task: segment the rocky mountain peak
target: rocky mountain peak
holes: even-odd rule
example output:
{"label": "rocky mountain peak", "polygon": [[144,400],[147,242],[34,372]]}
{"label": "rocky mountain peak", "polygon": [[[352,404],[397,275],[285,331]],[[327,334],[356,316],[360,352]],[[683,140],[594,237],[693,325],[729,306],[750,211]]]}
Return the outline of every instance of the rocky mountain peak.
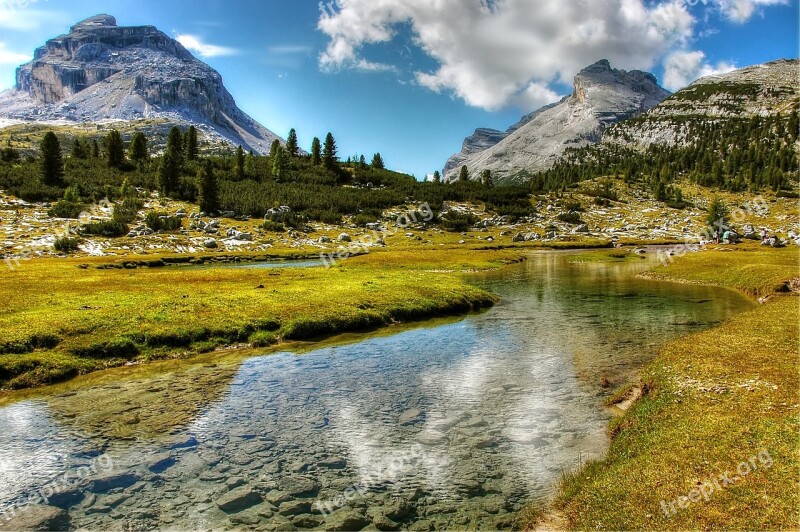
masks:
{"label": "rocky mountain peak", "polygon": [[228,144],[240,145],[259,153],[267,153],[273,141],[278,137],[241,111],[225,87],[219,73],[195,57],[178,42],[153,26],[119,26],[113,16],[103,14],[91,17],[72,26],[69,33],[51,39],[35,51],[33,61],[18,68],[16,89],[0,93],[0,117],[13,120],[46,122],[53,121],[95,122],[110,120],[132,121],[141,119],[162,118],[177,124],[193,124]]}
{"label": "rocky mountain peak", "polygon": [[583,69],[580,74],[587,74],[609,72],[613,71],[609,60],[605,59],[601,59],[595,63]]}
{"label": "rocky mountain peak", "polygon": [[[610,61],[603,59],[583,70],[575,76],[573,96],[583,102],[590,94],[589,87],[597,87],[598,89],[595,93],[604,96],[608,95],[602,94],[604,89],[617,90],[621,87],[649,97],[650,101],[645,104],[650,107],[657,105],[671,94],[658,85],[657,79],[653,74],[637,70],[627,71],[612,68]],[[654,104],[651,100],[656,100]]]}
{"label": "rocky mountain peak", "polygon": [[526,116],[504,133],[493,130],[479,129],[465,141],[462,151],[449,159],[444,170],[445,179],[457,179],[460,167],[466,164],[472,177],[478,178],[484,170],[491,170],[496,182],[523,182],[526,176],[550,168],[566,149],[599,142],[605,130],[611,125],[625,119],[637,116],[651,109],[670,96],[669,92],[659,86],[656,77],[649,73],[637,70],[629,71],[614,69],[608,60],[603,59],[583,69],[575,76],[572,94],[558,102],[544,107]]}
{"label": "rocky mountain peak", "polygon": [[103,14],[99,14],[88,18],[78,23],[71,27],[70,32],[74,33],[81,30],[102,27],[116,27],[117,25],[116,18],[112,16]]}

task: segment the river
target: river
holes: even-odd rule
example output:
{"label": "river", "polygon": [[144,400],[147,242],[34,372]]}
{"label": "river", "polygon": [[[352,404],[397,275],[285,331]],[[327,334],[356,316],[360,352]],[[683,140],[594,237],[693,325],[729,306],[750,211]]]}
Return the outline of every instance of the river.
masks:
{"label": "river", "polygon": [[446,320],[389,334],[366,335],[298,355],[289,353],[171,365],[168,372],[142,375],[121,371],[80,379],[76,385],[48,390],[0,408],[0,512],[24,512],[28,501],[65,509],[70,528],[107,529],[309,528],[360,529],[372,524],[381,529],[493,529],[514,527],[516,514],[526,503],[551,497],[561,475],[603,455],[609,443],[607,428],[612,413],[602,405],[615,386],[629,382],[665,341],[713,326],[753,304],[729,290],[643,280],[637,276],[653,259],[615,264],[576,263],[577,253],[534,253],[526,263],[472,277],[475,283],[503,297],[494,309],[458,320]]}

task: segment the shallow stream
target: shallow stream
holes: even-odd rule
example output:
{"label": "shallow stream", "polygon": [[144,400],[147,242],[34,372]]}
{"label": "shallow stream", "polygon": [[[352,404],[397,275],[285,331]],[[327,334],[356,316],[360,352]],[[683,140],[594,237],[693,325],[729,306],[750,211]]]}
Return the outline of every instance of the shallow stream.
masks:
{"label": "shallow stream", "polygon": [[211,363],[189,363],[161,375],[91,379],[56,395],[46,393],[0,408],[0,512],[53,492],[47,503],[67,510],[71,528],[110,529],[306,528],[359,529],[373,525],[381,529],[511,528],[522,505],[551,495],[562,473],[601,456],[608,446],[607,426],[611,414],[601,403],[611,391],[600,384],[606,378],[614,387],[632,379],[665,341],[713,326],[752,305],[743,296],[721,289],[648,281],[636,276],[649,262],[609,264],[575,263],[575,253],[538,253],[523,264],[474,277],[474,282],[501,296],[502,302],[488,312],[389,335],[381,334],[296,355],[289,353]]}

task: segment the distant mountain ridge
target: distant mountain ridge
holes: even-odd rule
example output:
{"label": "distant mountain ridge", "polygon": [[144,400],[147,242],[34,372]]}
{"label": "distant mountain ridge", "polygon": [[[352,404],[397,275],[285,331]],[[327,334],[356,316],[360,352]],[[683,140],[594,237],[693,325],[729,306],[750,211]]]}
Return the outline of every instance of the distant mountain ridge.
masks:
{"label": "distant mountain ridge", "polygon": [[551,167],[566,150],[600,142],[604,131],[613,124],[639,115],[651,109],[670,96],[669,92],[658,85],[657,79],[652,74],[636,70],[628,72],[612,68],[608,60],[601,60],[581,71],[575,78],[573,93],[556,103],[544,107],[528,115],[505,132],[488,129],[479,129],[465,141],[462,151],[449,159],[444,170],[445,180],[457,180],[461,166],[467,166],[472,179],[477,179],[484,170],[490,170],[496,183],[517,183],[526,181],[529,176]]}
{"label": "distant mountain ridge", "polygon": [[800,59],[782,59],[766,63],[742,68],[731,72],[701,78],[671,96],[655,108],[633,120],[622,122],[609,129],[603,137],[603,144],[617,144],[638,148],[646,148],[654,144],[674,145],[697,141],[686,136],[691,123],[737,119],[758,116],[764,117],[782,114],[786,117],[800,106]]}
{"label": "distant mountain ridge", "polygon": [[133,121],[145,119],[163,119],[180,125],[197,124],[205,134],[233,146],[240,145],[259,154],[266,154],[278,136],[240,110],[227,90],[219,73],[195,57],[177,41],[152,26],[120,27],[111,15],[98,15],[75,24],[69,33],[50,40],[35,51],[33,61],[18,68],[16,88],[0,93],[0,118],[28,122],[77,122]]}

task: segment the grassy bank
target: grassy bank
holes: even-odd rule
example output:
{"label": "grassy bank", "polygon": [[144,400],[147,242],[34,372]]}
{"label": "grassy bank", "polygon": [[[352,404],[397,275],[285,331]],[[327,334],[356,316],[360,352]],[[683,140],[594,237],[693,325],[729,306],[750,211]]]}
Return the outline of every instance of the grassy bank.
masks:
{"label": "grassy bank", "polygon": [[[768,304],[739,315],[717,328],[668,343],[642,375],[644,395],[625,415],[613,421],[610,430],[614,440],[606,457],[565,478],[549,518],[543,523],[530,516],[527,527],[554,525],[571,529],[796,529],[800,526],[798,486],[800,482],[799,438],[798,347],[800,340],[798,332],[798,297],[774,297]],[[767,295],[799,275],[797,249],[772,250],[751,246],[739,251],[714,250],[677,259],[673,265],[656,268],[649,276],[676,281],[706,283],[732,287],[754,296]],[[719,479],[728,472],[729,484]],[[532,508],[526,514],[542,516]]]}
{"label": "grassy bank", "polygon": [[693,254],[664,266],[658,266],[646,275],[650,278],[719,286],[736,289],[750,296],[759,297],[786,291],[786,282],[800,276],[800,254],[795,246],[779,249],[765,248],[756,243],[748,243],[738,246],[716,246],[705,252]]}
{"label": "grassy bank", "polygon": [[365,330],[393,323],[464,312],[492,305],[493,296],[468,284],[461,276],[447,273],[498,267],[521,258],[513,251],[476,252],[444,249],[401,253],[374,253],[339,263],[335,268],[281,269],[259,269],[216,267],[186,267],[106,269],[107,259],[56,260],[48,259],[27,261],[0,276],[0,297],[4,302],[0,317],[0,388],[24,388],[68,379],[77,375],[124,364],[203,353],[225,346],[245,344],[261,347],[287,340],[313,339],[345,331]]}

